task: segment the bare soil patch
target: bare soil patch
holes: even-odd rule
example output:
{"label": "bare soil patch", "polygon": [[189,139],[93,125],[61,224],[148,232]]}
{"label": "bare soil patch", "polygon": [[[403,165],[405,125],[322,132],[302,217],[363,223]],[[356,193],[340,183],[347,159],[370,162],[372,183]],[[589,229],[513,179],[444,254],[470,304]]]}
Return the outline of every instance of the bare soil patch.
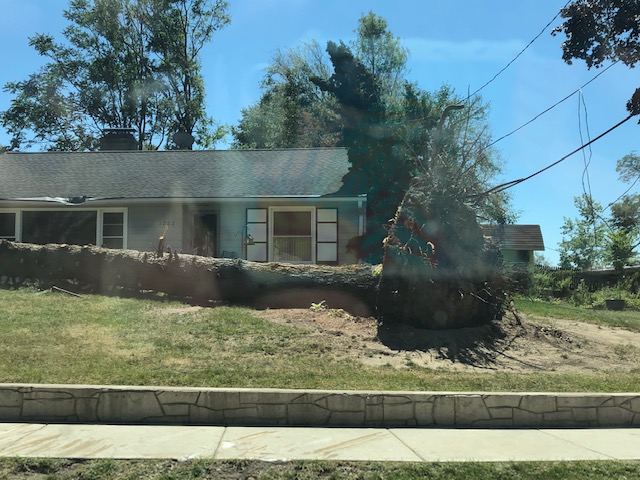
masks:
{"label": "bare soil patch", "polygon": [[345,359],[354,360],[366,365],[377,366],[387,365],[398,369],[421,367],[451,371],[470,371],[487,370],[521,372],[553,371],[563,373],[622,371],[637,369],[640,361],[640,333],[617,328],[610,328],[576,321],[556,319],[551,321],[524,316],[518,320],[510,312],[502,320],[479,327],[450,330],[420,330],[402,325],[389,329],[379,327],[376,319],[369,317],[353,317],[341,311],[330,310],[316,311],[306,309],[258,310],[255,315],[273,322],[293,325],[308,330],[308,334],[330,342],[332,355],[338,360]]}

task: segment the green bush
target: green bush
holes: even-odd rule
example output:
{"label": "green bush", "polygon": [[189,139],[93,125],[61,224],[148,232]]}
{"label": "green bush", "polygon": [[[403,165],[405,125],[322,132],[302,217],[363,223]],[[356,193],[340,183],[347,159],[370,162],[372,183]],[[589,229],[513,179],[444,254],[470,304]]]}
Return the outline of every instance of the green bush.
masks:
{"label": "green bush", "polygon": [[585,306],[592,307],[594,299],[594,295],[587,286],[584,280],[585,279],[581,279],[578,284],[576,289],[571,293],[571,299],[572,303],[576,306]]}
{"label": "green bush", "polygon": [[621,299],[625,301],[626,307],[627,309],[640,310],[640,295],[632,291],[630,287],[631,283],[630,281],[626,281],[621,287],[608,287],[600,289],[593,293],[593,297],[592,304],[594,308],[605,308],[605,301],[608,299]]}
{"label": "green bush", "polygon": [[545,269],[535,268],[531,275],[531,288],[529,292],[530,296],[540,298],[547,298],[552,295],[552,277],[551,272]]}
{"label": "green bush", "polygon": [[528,294],[533,297],[546,299],[550,297],[559,297],[566,298],[570,296],[572,292],[574,271],[566,270],[554,270],[540,266],[536,266],[531,274],[531,284]]}

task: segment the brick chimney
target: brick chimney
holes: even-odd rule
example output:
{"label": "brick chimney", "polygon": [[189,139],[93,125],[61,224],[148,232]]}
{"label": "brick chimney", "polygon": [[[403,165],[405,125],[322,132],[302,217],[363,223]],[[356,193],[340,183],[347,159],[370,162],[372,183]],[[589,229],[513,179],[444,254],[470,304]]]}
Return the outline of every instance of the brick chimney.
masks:
{"label": "brick chimney", "polygon": [[119,151],[138,150],[138,143],[135,137],[136,130],[133,128],[107,128],[102,131],[103,134],[101,138],[99,147],[101,151]]}

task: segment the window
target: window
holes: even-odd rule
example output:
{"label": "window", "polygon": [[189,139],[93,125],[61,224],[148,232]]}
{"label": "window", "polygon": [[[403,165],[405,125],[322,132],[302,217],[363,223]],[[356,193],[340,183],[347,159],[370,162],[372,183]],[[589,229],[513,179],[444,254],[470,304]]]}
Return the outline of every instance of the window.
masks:
{"label": "window", "polygon": [[334,264],[338,262],[338,210],[334,208],[320,208],[316,210],[317,220],[317,263],[325,263]]}
{"label": "window", "polygon": [[530,252],[526,250],[516,250],[515,253],[516,262],[521,263],[529,263],[530,259]]}
{"label": "window", "polygon": [[314,208],[298,207],[277,207],[272,209],[272,261],[308,263],[315,262],[314,240],[315,232],[315,212]]}
{"label": "window", "polygon": [[0,238],[38,244],[54,243],[59,244],[88,245],[99,245],[109,248],[119,249],[126,248],[126,209],[114,210],[28,210],[13,212],[0,212]]}
{"label": "window", "polygon": [[124,212],[102,212],[102,238],[101,245],[107,248],[118,249],[124,248],[124,230],[125,232],[124,223]]}
{"label": "window", "polygon": [[72,244],[81,245],[96,244],[97,222],[97,211],[22,211],[22,241],[27,243],[42,244],[54,243],[61,244]]}
{"label": "window", "polygon": [[242,239],[246,249],[246,259],[253,261],[266,262],[268,258],[267,217],[267,209],[247,209],[246,216],[246,231],[240,232],[246,236]]}
{"label": "window", "polygon": [[16,213],[0,213],[0,239],[3,239],[15,241],[16,239]]}

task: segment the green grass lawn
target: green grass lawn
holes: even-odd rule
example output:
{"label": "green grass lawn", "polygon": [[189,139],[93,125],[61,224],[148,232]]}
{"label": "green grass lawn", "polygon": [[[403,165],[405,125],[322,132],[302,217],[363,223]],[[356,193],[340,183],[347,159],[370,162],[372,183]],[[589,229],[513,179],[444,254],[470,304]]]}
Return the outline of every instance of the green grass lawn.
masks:
{"label": "green grass lawn", "polygon": [[533,317],[542,319],[547,318],[577,320],[604,326],[613,327],[620,327],[635,331],[640,331],[640,312],[636,310],[616,311],[577,307],[565,303],[524,298],[520,297],[515,300],[517,310]]}
{"label": "green grass lawn", "polygon": [[[147,301],[87,295],[79,298],[45,292],[0,290],[0,382],[118,384],[230,387],[269,387],[338,389],[492,391],[638,391],[640,372],[599,375],[522,374],[493,372],[466,374],[416,368],[399,371],[390,367],[369,368],[345,361],[341,363],[331,359],[329,344],[322,344],[302,330],[291,325],[277,325],[255,317],[250,309],[236,308],[190,309],[178,303]],[[270,463],[246,461],[93,460],[89,461],[3,458],[0,462],[0,478],[96,479],[114,480],[134,478],[167,479],[225,478],[286,479],[462,479],[475,478],[526,479],[640,479],[640,462],[606,462],[436,463],[322,462],[318,461]],[[626,312],[587,311],[563,305],[519,299],[515,303],[521,312],[534,318],[568,318],[640,330],[640,320]]]}
{"label": "green grass lawn", "polygon": [[[468,373],[434,370],[415,366],[401,370],[386,366],[370,368],[349,360],[335,360],[332,355],[330,339],[321,340],[292,325],[276,324],[257,318],[250,309],[225,307],[188,310],[183,304],[87,295],[80,298],[46,292],[0,290],[0,382],[190,386],[205,387],[314,388],[319,389],[476,391],[575,391],[618,392],[637,391],[640,384],[640,369],[630,372],[563,374],[548,372],[525,374],[492,371]],[[519,301],[518,306],[525,312],[532,312],[529,302]],[[628,319],[633,328],[638,328],[638,320]]]}
{"label": "green grass lawn", "polygon": [[179,462],[167,460],[101,460],[81,461],[50,459],[0,459],[0,478],[28,478],[114,480],[139,478],[169,480],[253,478],[257,480],[278,479],[312,480],[319,479],[392,479],[396,480],[447,479],[555,480],[636,479],[640,478],[640,462],[607,461],[486,463],[462,462],[441,463],[306,461],[280,462],[224,461],[202,460]]}

